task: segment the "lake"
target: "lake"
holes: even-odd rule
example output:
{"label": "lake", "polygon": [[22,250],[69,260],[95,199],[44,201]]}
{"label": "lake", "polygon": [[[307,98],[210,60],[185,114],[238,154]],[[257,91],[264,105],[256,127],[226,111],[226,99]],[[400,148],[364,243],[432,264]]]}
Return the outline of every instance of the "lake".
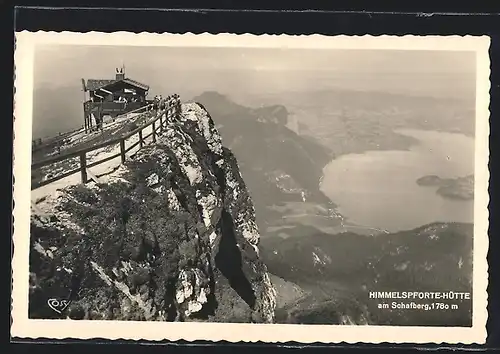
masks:
{"label": "lake", "polygon": [[474,139],[461,134],[405,129],[396,132],[419,139],[420,144],[414,146],[408,151],[371,151],[361,154],[352,154],[344,155],[330,162],[324,169],[324,176],[321,190],[335,203],[339,206],[339,212],[345,216],[349,222],[366,226],[384,229],[392,232],[411,229],[433,222],[473,222],[473,201],[447,200],[436,193],[436,187],[421,187],[416,184],[416,180],[425,175],[437,175],[444,178],[462,177],[474,173]]}

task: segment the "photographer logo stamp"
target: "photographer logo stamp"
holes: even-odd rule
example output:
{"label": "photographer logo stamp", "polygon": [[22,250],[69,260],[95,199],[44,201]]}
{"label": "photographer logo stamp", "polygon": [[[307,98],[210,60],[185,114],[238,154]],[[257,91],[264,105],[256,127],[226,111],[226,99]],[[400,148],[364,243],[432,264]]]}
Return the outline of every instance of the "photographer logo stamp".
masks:
{"label": "photographer logo stamp", "polygon": [[71,301],[64,299],[63,299],[52,298],[47,300],[47,303],[50,308],[54,311],[59,314],[62,314],[70,304],[72,302]]}

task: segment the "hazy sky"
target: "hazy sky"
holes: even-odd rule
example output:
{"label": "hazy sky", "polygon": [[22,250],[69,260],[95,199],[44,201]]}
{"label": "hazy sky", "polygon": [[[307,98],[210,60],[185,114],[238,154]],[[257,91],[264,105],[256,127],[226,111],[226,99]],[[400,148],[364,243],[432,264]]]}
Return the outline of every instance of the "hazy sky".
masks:
{"label": "hazy sky", "polygon": [[136,67],[169,66],[178,70],[236,69],[269,70],[321,70],[347,72],[375,72],[452,73],[475,72],[475,52],[367,50],[307,49],[233,48],[201,48],[165,47],[121,47],[99,46],[46,46],[36,49],[36,69],[40,74],[41,80],[48,79],[56,72],[67,74],[77,69],[87,74],[104,75],[112,68],[123,60],[132,73]]}
{"label": "hazy sky", "polygon": [[[146,47],[77,46],[60,45],[38,47],[35,53],[34,74],[34,135],[52,134],[53,129],[63,130],[80,125],[83,120],[81,78],[114,79],[115,68],[124,63],[126,68],[126,76],[149,85],[150,96],[159,93],[166,95],[175,92],[184,97],[197,95],[207,90],[214,90],[237,97],[244,97],[246,93],[267,92],[279,93],[289,91],[309,91],[317,89],[341,88],[355,90],[380,90],[425,95],[443,94],[452,96],[468,94],[471,88],[470,79],[475,74],[475,52],[470,52],[312,49],[226,48]],[[52,125],[47,126],[48,121],[62,125],[57,129]],[[53,91],[65,88],[64,96]],[[431,74],[445,74],[446,79]],[[56,112],[50,107],[63,107]]]}

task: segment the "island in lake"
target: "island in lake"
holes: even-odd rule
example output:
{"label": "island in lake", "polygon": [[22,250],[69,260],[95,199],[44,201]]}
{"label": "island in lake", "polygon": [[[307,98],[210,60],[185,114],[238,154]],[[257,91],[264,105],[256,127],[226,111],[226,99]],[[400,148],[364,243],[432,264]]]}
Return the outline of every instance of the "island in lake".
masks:
{"label": "island in lake", "polygon": [[438,187],[436,193],[443,197],[451,199],[466,200],[470,200],[474,199],[474,175],[469,175],[464,177],[452,178],[442,178],[438,176],[434,175],[428,175],[420,178],[416,181],[418,185],[423,186],[429,186]]}

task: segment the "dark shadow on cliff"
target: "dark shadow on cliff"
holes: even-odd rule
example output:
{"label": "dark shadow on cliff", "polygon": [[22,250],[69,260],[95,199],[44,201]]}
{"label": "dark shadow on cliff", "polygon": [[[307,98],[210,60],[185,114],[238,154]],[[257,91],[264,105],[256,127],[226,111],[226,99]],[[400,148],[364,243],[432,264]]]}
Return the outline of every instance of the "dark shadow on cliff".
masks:
{"label": "dark shadow on cliff", "polygon": [[219,246],[219,250],[215,258],[216,264],[217,267],[228,280],[230,285],[243,300],[252,308],[254,308],[256,301],[256,297],[249,281],[246,277],[242,269],[242,259],[241,252],[237,245],[236,237],[234,231],[234,226],[231,215],[224,210],[222,213],[222,235]]}

